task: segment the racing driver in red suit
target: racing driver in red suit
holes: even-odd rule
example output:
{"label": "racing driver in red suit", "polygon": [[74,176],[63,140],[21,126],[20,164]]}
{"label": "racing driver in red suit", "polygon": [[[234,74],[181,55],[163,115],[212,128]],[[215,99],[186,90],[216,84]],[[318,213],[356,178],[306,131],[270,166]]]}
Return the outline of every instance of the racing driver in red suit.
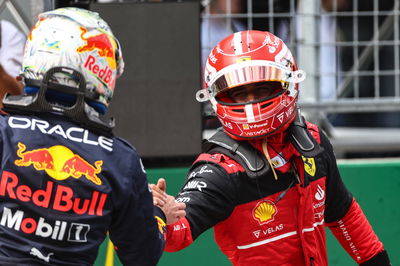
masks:
{"label": "racing driver in red suit", "polygon": [[[188,174],[186,182],[176,197],[176,201],[186,203],[186,216],[175,223],[167,224],[167,236],[166,251],[176,252],[189,245],[202,233],[213,226],[217,245],[235,266],[280,265],[327,265],[325,226],[329,227],[342,246],[359,265],[390,265],[388,255],[356,201],[343,183],[336,164],[336,160],[329,140],[317,126],[304,120],[297,107],[298,93],[298,83],[305,79],[305,72],[299,69],[289,49],[279,38],[268,32],[250,30],[235,33],[222,40],[211,52],[206,63],[205,72],[206,89],[201,90],[196,94],[199,101],[209,101],[223,127],[203,143],[203,152],[193,164]],[[164,208],[157,198],[165,192],[166,181],[161,178],[153,188],[154,202]]]}
{"label": "racing driver in red suit", "polygon": [[[97,13],[77,8],[61,8],[41,14],[37,23],[33,28],[26,43],[21,74],[24,82],[24,95],[7,95],[3,101],[6,114],[0,115],[0,151],[1,161],[0,194],[0,265],[14,266],[19,265],[94,265],[100,245],[108,235],[114,245],[120,261],[125,265],[156,265],[164,249],[165,216],[161,210],[154,206],[145,171],[137,152],[129,143],[113,135],[114,120],[105,115],[113,94],[116,79],[123,71],[123,61],[120,47],[109,26]],[[173,209],[183,203],[170,202]],[[185,213],[176,209],[175,217]]]}

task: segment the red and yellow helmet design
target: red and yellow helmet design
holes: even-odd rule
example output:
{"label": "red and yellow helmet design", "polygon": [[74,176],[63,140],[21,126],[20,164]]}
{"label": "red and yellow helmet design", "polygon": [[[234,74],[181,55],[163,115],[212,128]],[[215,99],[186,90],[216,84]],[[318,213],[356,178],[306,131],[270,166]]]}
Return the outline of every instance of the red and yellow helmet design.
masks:
{"label": "red and yellow helmet design", "polygon": [[[56,67],[70,67],[81,73],[84,77],[86,81],[86,86],[88,90],[95,90],[99,96],[95,101],[107,107],[112,99],[116,80],[123,72],[124,66],[121,49],[118,40],[116,39],[107,23],[100,17],[98,13],[87,10],[70,7],[68,8],[62,8],[46,12],[39,15],[39,20],[31,31],[25,46],[24,56],[22,64],[22,75],[25,79],[42,80],[45,73],[50,69]],[[56,76],[56,82],[64,85],[75,86],[76,77],[61,75]]]}

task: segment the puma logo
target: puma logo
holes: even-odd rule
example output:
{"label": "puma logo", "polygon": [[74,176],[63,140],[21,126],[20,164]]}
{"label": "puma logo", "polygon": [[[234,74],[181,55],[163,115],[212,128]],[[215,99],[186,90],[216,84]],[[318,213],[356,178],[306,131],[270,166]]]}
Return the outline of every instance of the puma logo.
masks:
{"label": "puma logo", "polygon": [[39,258],[40,259],[44,260],[45,262],[49,262],[50,260],[50,256],[53,255],[54,255],[54,253],[50,253],[46,256],[43,255],[40,250],[37,249],[33,247],[30,252],[30,254]]}

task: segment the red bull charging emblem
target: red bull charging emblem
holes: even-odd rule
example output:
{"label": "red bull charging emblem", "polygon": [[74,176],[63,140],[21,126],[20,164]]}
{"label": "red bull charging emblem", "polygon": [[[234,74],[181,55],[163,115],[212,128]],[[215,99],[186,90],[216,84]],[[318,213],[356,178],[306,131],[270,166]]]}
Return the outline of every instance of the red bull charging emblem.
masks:
{"label": "red bull charging emblem", "polygon": [[20,142],[19,141],[18,146],[17,154],[21,159],[14,160],[15,165],[25,167],[33,166],[36,170],[40,171],[44,170],[49,176],[57,180],[64,180],[71,176],[74,178],[78,179],[84,176],[88,180],[97,185],[101,185],[102,182],[98,175],[101,171],[103,162],[102,160],[97,161],[92,165],[80,156],[72,152],[71,150],[64,146],[60,145],[53,146],[48,148],[44,148],[26,151],[26,145]]}
{"label": "red bull charging emblem", "polygon": [[87,29],[83,27],[80,27],[81,31],[82,31],[81,36],[82,40],[84,40],[86,44],[82,46],[77,48],[77,52],[83,52],[97,50],[98,56],[106,58],[109,65],[112,69],[116,68],[115,52],[116,46],[117,48],[115,41],[109,38],[108,34],[102,33],[91,36],[83,36],[87,34]]}

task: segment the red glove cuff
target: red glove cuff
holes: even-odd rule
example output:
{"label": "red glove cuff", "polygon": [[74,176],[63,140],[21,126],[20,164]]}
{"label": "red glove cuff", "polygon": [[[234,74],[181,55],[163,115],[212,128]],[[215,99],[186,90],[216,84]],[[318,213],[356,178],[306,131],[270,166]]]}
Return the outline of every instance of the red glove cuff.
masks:
{"label": "red glove cuff", "polygon": [[164,250],[168,252],[175,252],[187,247],[188,246],[193,242],[192,236],[190,228],[190,224],[186,218],[182,218],[173,224],[167,225],[167,235],[166,244]]}

